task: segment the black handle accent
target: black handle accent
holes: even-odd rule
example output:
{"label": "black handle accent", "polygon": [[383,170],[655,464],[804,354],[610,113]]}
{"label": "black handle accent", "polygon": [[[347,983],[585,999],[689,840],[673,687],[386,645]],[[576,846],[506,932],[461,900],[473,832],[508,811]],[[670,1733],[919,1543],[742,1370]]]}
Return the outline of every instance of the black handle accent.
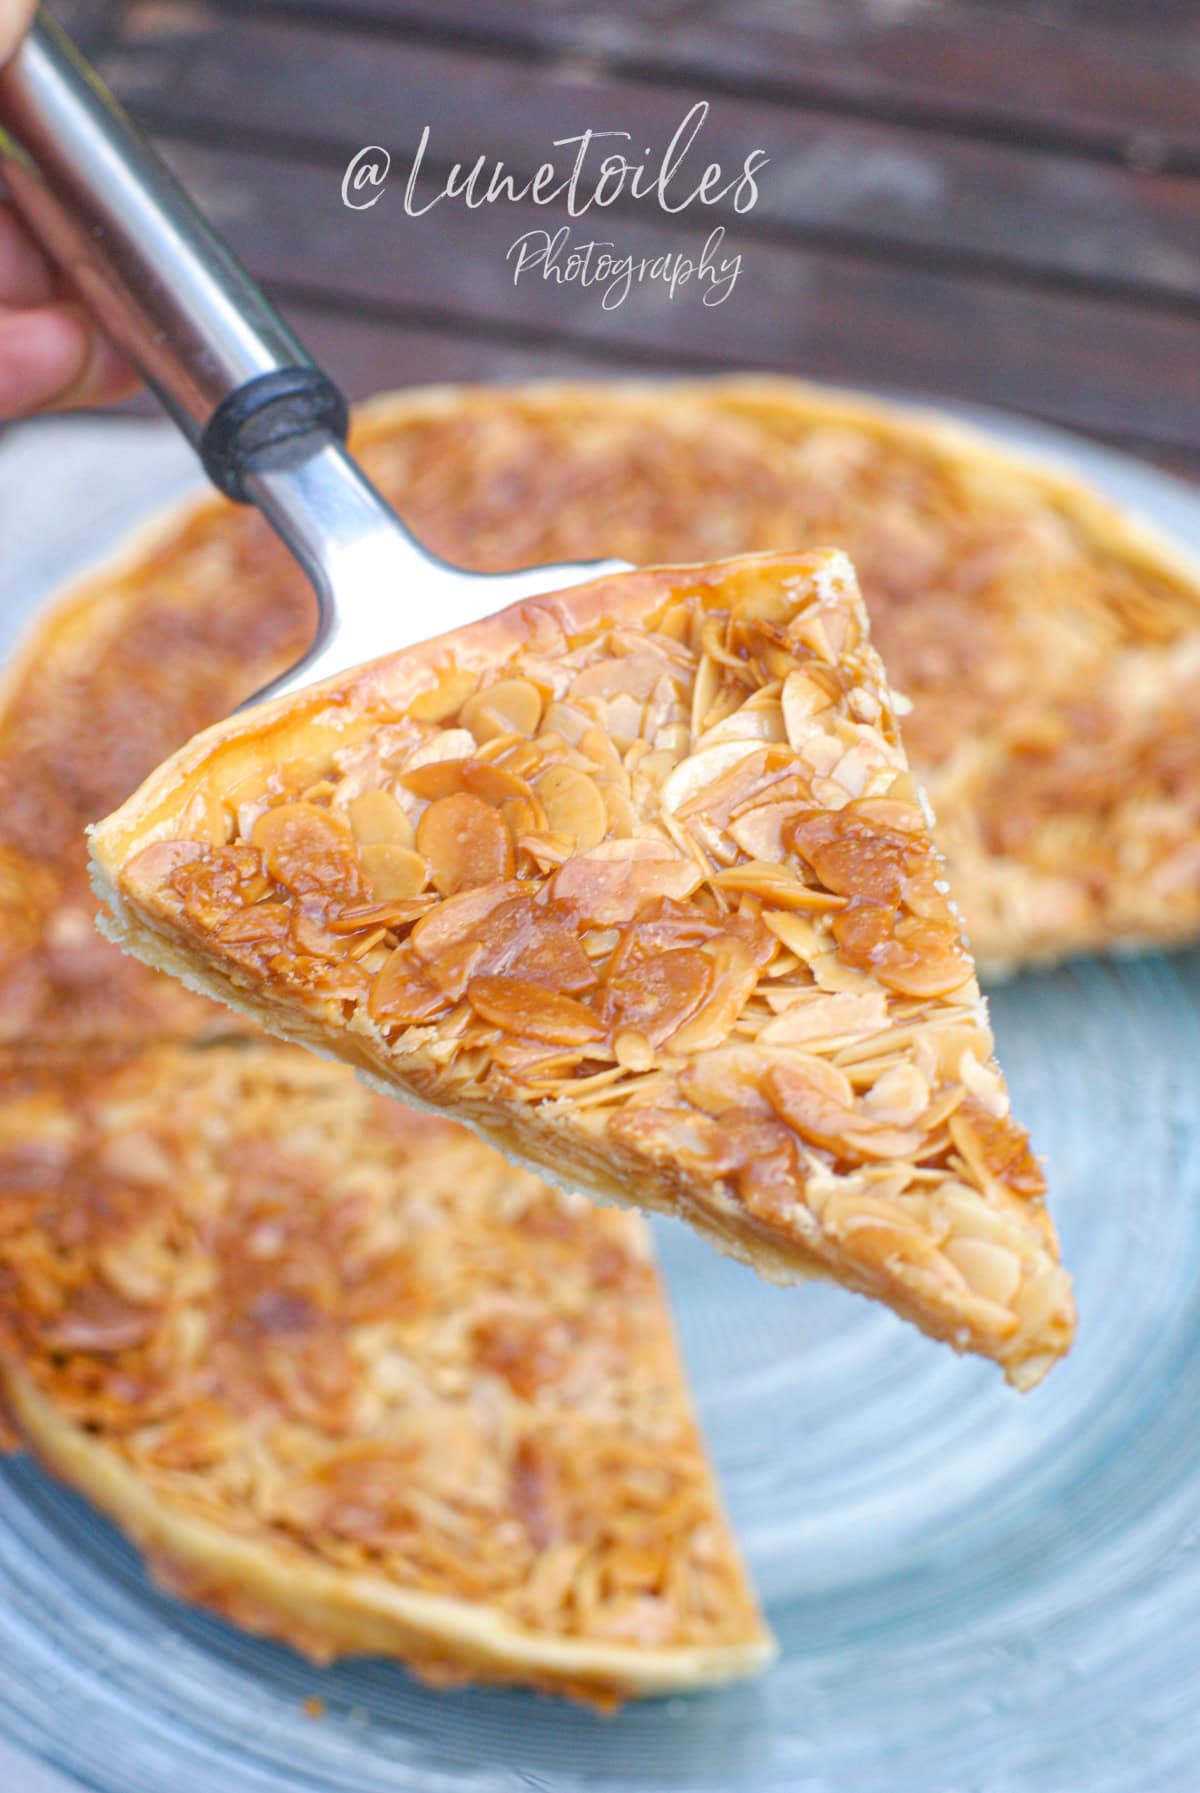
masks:
{"label": "black handle accent", "polygon": [[200,454],[209,479],[234,502],[249,502],[244,483],[247,475],[258,467],[295,465],[316,450],[319,436],[331,435],[344,442],[349,420],[347,401],[336,386],[317,367],[296,365],[271,371],[248,381],[221,402],[207,424],[200,442]]}

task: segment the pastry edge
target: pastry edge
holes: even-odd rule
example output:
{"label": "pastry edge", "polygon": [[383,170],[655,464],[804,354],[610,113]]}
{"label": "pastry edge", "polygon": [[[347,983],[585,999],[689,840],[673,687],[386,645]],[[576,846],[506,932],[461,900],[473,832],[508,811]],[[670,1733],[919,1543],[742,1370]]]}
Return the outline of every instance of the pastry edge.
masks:
{"label": "pastry edge", "polygon": [[734,1644],[642,1648],[532,1632],[476,1604],[401,1588],[385,1589],[377,1578],[328,1567],[296,1548],[239,1537],[203,1517],[164,1507],[109,1446],[96,1443],[57,1411],[28,1376],[6,1363],[0,1369],[6,1411],[37,1460],[104,1512],[142,1549],[159,1584],[247,1629],[280,1639],[320,1666],[349,1653],[398,1658],[427,1680],[526,1684],[600,1705],[712,1687],[758,1674],[777,1657],[777,1645],[764,1623],[759,1635]]}

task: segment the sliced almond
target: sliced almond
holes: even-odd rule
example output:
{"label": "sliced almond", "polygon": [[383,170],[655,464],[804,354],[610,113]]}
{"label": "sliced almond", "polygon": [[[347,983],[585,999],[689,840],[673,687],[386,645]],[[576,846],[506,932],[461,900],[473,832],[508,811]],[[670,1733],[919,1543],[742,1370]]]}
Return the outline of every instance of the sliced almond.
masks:
{"label": "sliced almond", "polygon": [[1010,1306],[1020,1287],[1021,1267],[1019,1257],[1005,1245],[976,1238],[951,1239],[943,1247],[945,1254],[962,1274],[972,1291],[984,1299],[1006,1308]]}
{"label": "sliced almond", "polygon": [[671,863],[676,857],[675,851],[669,842],[657,835],[647,835],[625,839],[604,841],[589,851],[586,857],[589,862],[602,863],[652,860]]}
{"label": "sliced almond", "polygon": [[[437,899],[431,891],[411,899],[403,897],[348,905],[330,916],[327,926],[332,934],[360,935],[364,933],[403,927],[418,920],[428,913]],[[361,941],[355,950],[361,950]]]}
{"label": "sliced almond", "polygon": [[606,701],[604,708],[607,729],[615,742],[624,746],[640,741],[642,732],[644,709],[643,703],[625,690],[618,690],[617,694]]}
{"label": "sliced almond", "polygon": [[598,771],[620,776],[622,765],[622,760],[609,736],[599,727],[587,727],[576,743],[579,750]]}
{"label": "sliced almond", "polygon": [[599,658],[576,674],[569,688],[567,700],[577,704],[588,698],[608,699],[626,694],[644,704],[654,691],[664,673],[664,661],[660,655],[648,652],[635,653],[611,658]]}
{"label": "sliced almond", "polygon": [[785,741],[786,735],[782,710],[778,699],[764,691],[756,693],[737,709],[705,732],[696,744],[703,749],[730,740],[752,740],[775,743]]}
{"label": "sliced almond", "polygon": [[783,801],[768,801],[747,809],[729,821],[727,827],[728,833],[740,848],[753,859],[780,862],[784,860],[788,850],[788,825],[812,806],[811,788],[804,797]]}
{"label": "sliced almond", "polygon": [[779,1115],[805,1140],[833,1154],[835,1158],[851,1162],[910,1156],[921,1147],[921,1135],[914,1131],[872,1124],[854,1112],[852,1094],[844,1096],[828,1078],[834,1067],[812,1059],[804,1068],[792,1064],[772,1066],[764,1080],[764,1092]]}
{"label": "sliced almond", "polygon": [[429,866],[430,876],[439,893],[446,896],[506,879],[513,869],[513,847],[506,825],[496,809],[476,796],[464,793],[433,801],[422,815],[417,831],[417,849]]}
{"label": "sliced almond", "polygon": [[680,1088],[687,1100],[708,1114],[718,1116],[730,1109],[743,1109],[765,1117],[773,1112],[770,1104],[762,1094],[760,1086],[767,1060],[757,1047],[748,1044],[727,1046],[690,1059],[680,1072]]}
{"label": "sliced almond", "polygon": [[491,804],[500,805],[510,800],[530,796],[529,787],[525,780],[506,768],[482,760],[468,759],[436,762],[401,774],[400,783],[417,797],[430,801],[461,794],[472,794]]}
{"label": "sliced almond", "polygon": [[416,1025],[430,1021],[448,1009],[449,1001],[429,980],[420,961],[408,945],[396,948],[373,980],[368,999],[368,1012],[376,1021],[406,1025]]}
{"label": "sliced almond", "polygon": [[644,957],[611,969],[602,994],[602,1013],[607,1024],[618,1031],[636,1030],[653,1045],[660,1045],[702,1008],[713,986],[713,964],[699,948],[683,947]]}
{"label": "sliced almond", "polygon": [[712,790],[725,775],[750,756],[763,750],[759,741],[734,740],[720,743],[691,755],[674,768],[663,784],[659,793],[661,805],[666,812],[673,813]]}
{"label": "sliced almond", "polygon": [[379,843],[360,847],[359,859],[372,901],[379,903],[417,897],[425,888],[429,879],[429,866],[419,853],[401,846]]}
{"label": "sliced almond", "polygon": [[569,1046],[583,1046],[603,1039],[604,1030],[592,1012],[583,1004],[569,997],[517,978],[487,976],[474,979],[468,987],[467,995],[472,1007],[487,1021],[516,1036]]}
{"label": "sliced almond", "polygon": [[584,773],[565,764],[551,768],[536,780],[534,788],[545,811],[549,828],[572,839],[578,852],[587,852],[603,840],[608,824],[608,814],[604,799],[593,780]]}
{"label": "sliced almond", "polygon": [[654,1048],[644,1034],[634,1029],[624,1029],[614,1036],[613,1047],[617,1062],[623,1069],[639,1075],[652,1070],[656,1061]]}
{"label": "sliced almond", "polygon": [[[648,904],[664,897],[681,902],[694,892],[703,878],[700,868],[672,857],[600,858],[601,847],[588,854],[570,858],[555,875],[551,889],[555,900],[571,905],[585,925],[602,928],[627,922]],[[640,843],[621,841],[602,845],[633,846]]]}
{"label": "sliced almond", "polygon": [[521,858],[530,860],[536,869],[544,872],[551,871],[565,863],[575,850],[574,836],[546,829],[531,831],[518,836],[516,844]]}
{"label": "sliced almond", "polygon": [[281,943],[288,937],[291,923],[291,910],[286,903],[264,902],[234,912],[218,924],[214,930],[216,937],[229,944],[252,944]]}
{"label": "sliced almond", "polygon": [[753,894],[772,907],[821,914],[837,911],[845,906],[846,899],[804,884],[796,873],[787,865],[758,860],[752,860],[720,871],[712,876],[711,881],[717,888]]}
{"label": "sliced almond", "polygon": [[706,999],[696,1014],[669,1037],[669,1043],[673,1051],[689,1054],[714,1051],[728,1039],[757,983],[758,970],[744,945],[735,938],[721,935],[700,949],[711,963],[711,982]]}
{"label": "sliced almond", "polygon": [[346,813],[359,846],[384,844],[399,848],[412,848],[414,838],[413,827],[405,811],[389,792],[379,787],[362,792],[346,805]]}
{"label": "sliced almond", "polygon": [[580,709],[559,701],[553,701],[547,706],[544,723],[544,730],[555,734],[565,742],[574,745],[580,744],[589,731],[594,728],[594,721]]}
{"label": "sliced almond", "polygon": [[540,832],[550,827],[545,811],[535,793],[531,792],[527,795],[520,795],[506,800],[501,806],[501,812],[515,841],[523,834]]}
{"label": "sliced almond", "polygon": [[511,733],[531,738],[535,734],[542,714],[542,697],[536,686],[526,680],[518,678],[498,681],[472,696],[461,706],[460,721],[476,742],[483,743],[498,735]]}
{"label": "sliced almond", "polygon": [[901,1277],[909,1268],[931,1272],[944,1281],[965,1284],[965,1280],[899,1203],[863,1195],[833,1195],[824,1206],[821,1217],[822,1229],[862,1266],[870,1271]]}
{"label": "sliced almond", "polygon": [[788,673],[784,681],[781,694],[781,706],[788,740],[792,746],[798,748],[811,732],[813,719],[829,708],[833,700],[830,694],[819,681],[804,669],[796,669]]}
{"label": "sliced almond", "polygon": [[929,1083],[913,1063],[899,1062],[880,1075],[862,1097],[862,1106],[873,1121],[889,1123],[901,1127],[911,1127],[918,1121],[928,1107],[931,1093]]}
{"label": "sliced almond", "polygon": [[263,854],[267,869],[274,880],[297,894],[354,890],[358,883],[354,835],[342,814],[304,801],[277,806],[263,813],[255,823],[252,842]]}
{"label": "sliced almond", "polygon": [[601,791],[607,814],[607,832],[612,838],[621,839],[632,837],[636,831],[637,819],[625,785],[602,775],[596,779],[597,788]]}
{"label": "sliced almond", "polygon": [[525,894],[524,886],[514,881],[498,881],[493,884],[466,890],[445,900],[414,926],[410,943],[422,958],[431,962],[478,930],[490,914],[502,904]]}
{"label": "sliced almond", "polygon": [[800,994],[800,998],[764,1024],[757,1034],[758,1043],[765,1045],[799,1044],[807,1040],[845,1040],[869,1036],[888,1027],[886,1003],[881,993],[874,991],[862,994],[830,993],[814,990]]}
{"label": "sliced almond", "polygon": [[693,738],[699,738],[709,726],[709,713],[720,689],[720,674],[718,665],[707,652],[702,652],[699,660],[693,685],[691,717],[691,731]]}
{"label": "sliced almond", "polygon": [[423,766],[446,760],[461,760],[472,756],[475,744],[473,736],[466,728],[450,727],[427,736],[405,759],[403,768],[404,772],[411,772]]}
{"label": "sliced almond", "polygon": [[211,793],[207,788],[201,787],[193,795],[179,816],[179,828],[189,839],[202,840],[213,846],[223,846],[232,839],[235,824],[234,811]]}

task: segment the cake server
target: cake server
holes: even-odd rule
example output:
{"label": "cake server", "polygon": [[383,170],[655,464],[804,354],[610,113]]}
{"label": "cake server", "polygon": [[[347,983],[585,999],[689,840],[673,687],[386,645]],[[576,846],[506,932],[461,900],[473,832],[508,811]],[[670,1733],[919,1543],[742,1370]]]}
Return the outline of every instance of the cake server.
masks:
{"label": "cake server", "polygon": [[46,9],[40,8],[25,42],[0,72],[0,177],[25,223],[193,445],[209,478],[229,499],[257,506],[306,573],[317,591],[317,635],[301,662],[252,700],[289,693],[386,653],[483,617],[516,600],[569,587],[627,567],[616,561],[554,564],[494,576],[468,572],[432,555],[410,534],[347,450],[347,401],[311,358]]}

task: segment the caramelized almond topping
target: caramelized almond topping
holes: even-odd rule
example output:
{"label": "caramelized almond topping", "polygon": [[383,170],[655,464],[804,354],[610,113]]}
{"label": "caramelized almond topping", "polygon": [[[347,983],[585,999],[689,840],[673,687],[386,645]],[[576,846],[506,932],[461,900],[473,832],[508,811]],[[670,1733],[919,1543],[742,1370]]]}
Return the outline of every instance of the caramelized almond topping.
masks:
{"label": "caramelized almond topping", "polygon": [[[203,1511],[220,1575],[166,1557],[173,1588],[186,1597],[323,1656],[379,1639],[379,1605],[419,1593],[515,1639],[499,1671],[543,1682],[528,1660],[533,1647],[566,1690],[610,1701],[613,1628],[652,1665],[661,1649],[728,1650],[732,1664],[766,1642],[692,1415],[646,1233],[635,1215],[598,1210],[510,1165],[462,1129],[370,1094],[347,1069],[266,1042],[198,1051],[150,1047],[111,1063],[64,1059],[42,1070],[0,1065],[0,1181],[7,1223],[0,1227],[0,1328],[6,1361],[48,1411],[21,1400],[24,1418],[73,1438],[75,1473],[116,1453],[163,1526]],[[487,1673],[419,1622],[390,1644],[422,1672]],[[286,1577],[288,1598],[258,1593],[250,1610],[231,1564],[250,1551],[268,1583]],[[319,1600],[298,1619],[295,1591],[315,1576],[337,1589],[335,1615]]]}
{"label": "caramelized almond topping", "polygon": [[[948,1335],[1000,1356],[1017,1376],[1066,1346],[1070,1299],[1041,1207],[1042,1177],[1008,1108],[969,957],[915,785],[900,748],[891,694],[872,650],[848,563],[831,553],[791,562],[737,564],[713,584],[664,570],[644,610],[566,634],[552,604],[485,677],[461,669],[396,717],[351,720],[338,753],[311,788],[270,786],[246,842],[217,842],[199,814],[190,853],[134,865],[137,901],[153,906],[156,875],[174,923],[216,936],[244,975],[281,980],[329,1026],[362,1029],[369,1052],[395,1050],[405,1079],[440,1102],[554,1104],[587,1139],[588,1162],[616,1153],[628,1184],[657,1175],[666,1206],[685,1177],[696,1208],[719,1204],[719,1230],[736,1234],[737,1209],[775,1234],[785,1261],[825,1262]],[[942,1251],[948,1241],[982,1239],[997,1253]],[[938,1187],[972,1192],[938,1206]],[[1004,1251],[1023,1268],[1012,1290]],[[1034,1303],[1033,1278],[1056,1292]]]}

